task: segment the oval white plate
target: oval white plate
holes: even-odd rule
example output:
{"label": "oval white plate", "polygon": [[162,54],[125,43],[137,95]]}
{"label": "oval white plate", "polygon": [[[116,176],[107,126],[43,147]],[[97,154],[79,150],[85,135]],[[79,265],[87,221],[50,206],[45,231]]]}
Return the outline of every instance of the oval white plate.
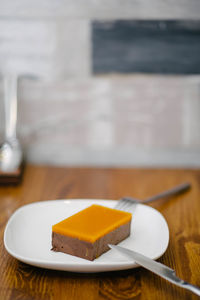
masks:
{"label": "oval white plate", "polygon": [[[133,268],[138,266],[135,262],[127,258],[121,256],[118,252],[113,249],[102,255],[97,259],[91,262],[77,257],[62,253],[51,251],[51,231],[52,225],[85,208],[94,203],[110,207],[114,207],[117,201],[111,200],[83,199],[72,199],[70,200],[57,200],[38,202],[26,205],[18,209],[10,218],[6,226],[4,234],[4,245],[9,254],[21,261],[36,266],[50,269],[63,270],[77,272],[99,272],[128,269]],[[153,259],[157,259],[166,251],[169,240],[169,233],[168,226],[163,216],[157,210],[145,205],[138,204],[133,212],[131,231],[131,236],[119,244],[120,245],[139,252]]]}

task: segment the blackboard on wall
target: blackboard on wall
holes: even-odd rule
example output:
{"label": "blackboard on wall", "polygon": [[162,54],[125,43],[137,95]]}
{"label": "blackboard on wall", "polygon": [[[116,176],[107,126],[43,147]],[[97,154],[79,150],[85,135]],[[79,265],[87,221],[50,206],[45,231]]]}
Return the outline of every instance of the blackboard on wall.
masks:
{"label": "blackboard on wall", "polygon": [[92,24],[92,66],[94,74],[118,72],[119,73],[132,73],[136,72],[147,73],[174,74],[200,74],[200,21],[139,21],[119,20],[117,21],[94,21]]}

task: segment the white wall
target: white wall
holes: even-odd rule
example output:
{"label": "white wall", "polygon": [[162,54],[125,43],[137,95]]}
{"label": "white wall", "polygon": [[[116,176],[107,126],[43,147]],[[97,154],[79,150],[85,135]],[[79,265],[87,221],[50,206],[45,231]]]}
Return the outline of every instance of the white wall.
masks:
{"label": "white wall", "polygon": [[93,0],[50,0],[52,1],[44,0],[37,0],[33,1],[29,0],[1,0],[0,3],[1,7],[0,16],[4,17],[41,18],[53,18],[57,17],[72,18],[97,19],[173,19],[182,19],[186,20],[199,19],[200,4],[199,0],[125,0],[103,0],[99,1]]}
{"label": "white wall", "polygon": [[[131,0],[125,1],[118,0],[96,1],[92,0],[82,1],[7,1],[0,1],[0,73],[16,72],[24,76],[28,74],[37,76],[37,80],[21,78],[19,84],[19,103],[18,134],[25,150],[27,160],[31,162],[65,165],[148,166],[163,166],[200,167],[200,76],[168,76],[135,74],[129,75],[111,75],[93,76],[91,69],[91,23],[93,19],[107,20],[124,19],[161,19],[198,20],[200,16],[200,1],[196,0],[185,1]],[[3,107],[2,103],[3,93],[0,85],[0,124],[1,138],[3,135]]]}
{"label": "white wall", "polygon": [[118,166],[177,166],[194,167],[200,166],[200,124],[199,120],[200,108],[200,76],[176,76],[142,75],[135,75],[123,75],[103,76],[54,81],[37,81],[25,79],[21,79],[19,87],[19,106],[18,133],[25,149],[28,160],[34,163],[45,163],[57,165],[95,165]]}

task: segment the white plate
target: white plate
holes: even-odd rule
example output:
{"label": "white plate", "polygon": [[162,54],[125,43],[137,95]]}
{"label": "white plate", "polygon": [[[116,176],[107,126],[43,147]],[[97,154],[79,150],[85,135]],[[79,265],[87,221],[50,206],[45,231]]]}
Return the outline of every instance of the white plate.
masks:
{"label": "white plate", "polygon": [[[26,205],[18,209],[10,218],[6,226],[4,234],[4,245],[9,254],[21,261],[36,266],[51,269],[63,270],[77,272],[99,272],[128,269],[133,268],[138,266],[135,262],[123,256],[113,249],[105,253],[95,260],[91,262],[77,257],[62,253],[51,251],[51,233],[52,225],[85,208],[94,203],[110,207],[114,207],[117,202],[113,200],[81,199],[71,200],[57,200],[38,202]],[[139,204],[136,208],[133,213],[131,231],[131,236],[119,244],[120,245],[139,252],[153,259],[157,259],[166,251],[169,240],[169,232],[167,224],[163,216],[156,210],[148,206]]]}

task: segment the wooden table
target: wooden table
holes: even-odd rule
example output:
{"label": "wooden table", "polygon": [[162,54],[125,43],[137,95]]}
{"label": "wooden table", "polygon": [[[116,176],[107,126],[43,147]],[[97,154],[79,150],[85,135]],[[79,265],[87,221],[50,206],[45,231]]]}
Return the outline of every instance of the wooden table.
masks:
{"label": "wooden table", "polygon": [[7,253],[3,244],[3,234],[6,223],[13,212],[22,205],[37,201],[68,198],[87,198],[118,199],[123,196],[128,195],[142,199],[187,181],[192,184],[192,189],[184,194],[167,201],[162,200],[151,205],[160,211],[167,220],[170,231],[170,240],[168,249],[159,261],[175,269],[180,277],[200,287],[200,170],[146,169],[88,168],[59,168],[44,166],[34,166],[28,165],[25,169],[23,181],[18,187],[0,187],[0,299],[7,300],[22,299],[26,300],[41,299],[61,300],[66,299],[88,300],[93,299],[168,299],[181,299],[200,299],[193,294],[173,285],[150,272],[142,268],[138,268],[129,270],[95,274],[80,274],[61,271],[48,270],[30,266],[16,260]]}

